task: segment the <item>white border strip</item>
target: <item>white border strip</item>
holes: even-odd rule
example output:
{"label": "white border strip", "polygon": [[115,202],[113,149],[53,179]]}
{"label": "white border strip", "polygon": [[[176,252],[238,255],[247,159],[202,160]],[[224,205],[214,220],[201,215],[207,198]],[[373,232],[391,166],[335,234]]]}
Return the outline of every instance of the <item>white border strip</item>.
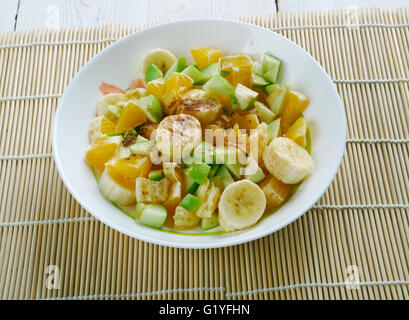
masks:
{"label": "white border strip", "polygon": [[[409,27],[409,24],[405,23],[406,24],[344,24],[322,25],[310,25],[290,26],[286,26],[270,28],[270,30],[274,31],[297,30],[302,30],[309,29],[313,30],[320,29],[325,29],[348,28],[385,28],[389,29],[394,28],[404,28]],[[113,42],[118,40],[121,38],[116,37],[110,38],[95,40],[86,40],[64,41],[51,42],[43,41],[39,41],[27,43],[1,45],[0,49],[25,48],[42,45],[44,46],[59,45],[82,45],[103,44]]]}
{"label": "white border strip", "polygon": [[[314,210],[321,210],[325,209],[334,210],[360,209],[409,209],[409,204],[351,204],[349,205],[316,205],[310,208],[308,211]],[[87,217],[65,218],[57,219],[41,220],[27,221],[5,222],[0,222],[0,227],[15,227],[22,226],[39,225],[50,224],[67,223],[76,222],[93,221],[97,220],[92,216]]]}

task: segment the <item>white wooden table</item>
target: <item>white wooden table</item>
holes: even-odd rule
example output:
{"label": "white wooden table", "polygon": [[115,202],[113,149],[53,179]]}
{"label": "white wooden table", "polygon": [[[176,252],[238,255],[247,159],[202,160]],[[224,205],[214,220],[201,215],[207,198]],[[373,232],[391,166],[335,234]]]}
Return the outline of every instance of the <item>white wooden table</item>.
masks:
{"label": "white wooden table", "polygon": [[272,13],[278,11],[322,10],[355,7],[384,7],[394,8],[404,6],[409,6],[409,0],[0,0],[0,32],[38,28],[59,28],[77,26],[96,26],[108,23],[116,23],[120,22],[130,25],[137,25],[169,19],[205,17],[236,18],[242,16],[247,16]]}

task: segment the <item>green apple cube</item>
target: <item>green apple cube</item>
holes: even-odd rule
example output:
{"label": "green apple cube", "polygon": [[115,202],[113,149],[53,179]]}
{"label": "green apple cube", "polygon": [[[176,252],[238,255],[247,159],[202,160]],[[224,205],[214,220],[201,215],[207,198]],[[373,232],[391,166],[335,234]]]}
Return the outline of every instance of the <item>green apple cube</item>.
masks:
{"label": "green apple cube", "polygon": [[162,72],[155,64],[151,63],[147,69],[145,75],[145,82],[148,83],[153,80],[164,77]]}
{"label": "green apple cube", "polygon": [[215,162],[215,156],[214,149],[213,145],[210,144],[204,141],[201,143],[194,149],[193,156],[195,159],[199,159],[203,162],[207,164],[214,164]]}
{"label": "green apple cube", "polygon": [[282,85],[284,86],[279,87],[271,94],[267,97],[267,101],[271,110],[277,115],[281,114],[286,95],[289,89],[289,85],[287,84]]}
{"label": "green apple cube", "polygon": [[130,145],[130,150],[132,154],[137,155],[144,155],[149,156],[153,146],[154,146],[154,142],[150,140],[146,140],[148,141],[143,141],[137,142],[131,146]]}
{"label": "green apple cube", "polygon": [[139,222],[145,225],[155,228],[161,228],[165,222],[167,217],[167,212],[166,208],[162,205],[158,204],[147,204],[143,209],[141,213],[140,212]]}
{"label": "green apple cube", "polygon": [[265,86],[265,90],[267,93],[269,95],[275,92],[277,88],[278,89],[279,88],[279,84],[275,83],[276,84],[271,84],[266,87]]}
{"label": "green apple cube", "polygon": [[203,184],[206,180],[208,176],[210,171],[210,167],[206,164],[202,163],[193,163],[187,168],[186,173],[192,180],[200,185]]}
{"label": "green apple cube", "polygon": [[274,56],[268,53],[265,53],[263,59],[263,72],[264,78],[273,83],[277,82],[281,65],[281,60]]}
{"label": "green apple cube", "polygon": [[129,158],[132,154],[131,150],[130,149],[130,145],[129,147],[125,147],[121,145],[118,150],[116,154],[116,158]]}
{"label": "green apple cube", "polygon": [[187,173],[189,168],[187,168],[183,170],[184,174],[184,184],[186,192],[189,193],[194,194],[199,186],[199,184],[194,181]]}
{"label": "green apple cube", "polygon": [[212,178],[215,176],[216,176],[217,173],[220,167],[220,165],[214,164],[216,165],[212,165],[211,168],[210,173],[209,171],[209,176],[207,177]]}
{"label": "green apple cube", "polygon": [[166,80],[175,72],[181,72],[185,69],[186,65],[186,59],[185,57],[181,57],[177,59],[177,60],[169,69],[164,77],[164,80]]}
{"label": "green apple cube", "polygon": [[193,212],[202,204],[203,200],[196,196],[189,193],[183,198],[179,205],[180,206],[186,209],[191,212]]}
{"label": "green apple cube", "polygon": [[263,171],[258,165],[256,161],[253,158],[249,157],[247,166],[243,168],[243,176],[247,179],[255,183],[257,183],[265,179],[267,177],[266,176]]}
{"label": "green apple cube", "polygon": [[200,225],[202,230],[209,230],[214,228],[218,226],[219,224],[218,216],[216,215],[213,216],[209,218],[202,218],[201,221]]}
{"label": "green apple cube", "polygon": [[234,104],[238,101],[234,95],[234,89],[230,82],[218,74],[216,74],[208,81],[204,84],[203,88],[209,92],[213,94],[215,94],[223,96],[229,96],[233,104]]}
{"label": "green apple cube", "polygon": [[234,179],[225,165],[221,165],[215,177],[212,178],[212,180],[215,184],[218,187],[222,190],[226,188],[229,184],[234,183]]}
{"label": "green apple cube", "polygon": [[261,121],[266,123],[268,124],[272,122],[275,116],[275,114],[266,106],[262,103],[258,101],[256,101],[254,105],[257,112],[257,115]]}
{"label": "green apple cube", "polygon": [[239,151],[238,150],[222,148],[217,148],[215,149],[216,159],[216,163],[219,164],[224,164],[225,167],[232,173],[234,177],[239,178],[240,178],[240,170],[241,166],[239,157],[240,157]]}
{"label": "green apple cube", "polygon": [[252,74],[253,72],[254,74],[262,76],[263,74],[263,68],[262,64],[258,63],[260,62],[255,61],[253,64],[252,70]]}
{"label": "green apple cube", "polygon": [[159,100],[153,95],[150,95],[145,97],[138,99],[135,103],[143,110],[147,117],[151,122],[155,122],[157,123],[161,121],[163,117],[163,108]]}
{"label": "green apple cube", "polygon": [[251,74],[250,83],[251,87],[258,88],[263,88],[271,84],[270,83],[270,82],[266,80],[263,76],[253,73]]}
{"label": "green apple cube", "polygon": [[271,141],[276,138],[277,138],[279,134],[280,124],[280,118],[278,118],[270,123],[267,128],[267,133],[269,137],[269,141]]}
{"label": "green apple cube", "polygon": [[133,210],[128,214],[134,219],[139,219],[139,217],[141,213],[145,207],[146,205],[140,202],[141,203],[137,203],[134,210]]}
{"label": "green apple cube", "polygon": [[165,177],[162,170],[160,169],[156,170],[153,170],[149,172],[148,179],[151,180],[155,181],[159,181],[165,178]]}
{"label": "green apple cube", "polygon": [[182,74],[184,74],[192,78],[195,84],[198,83],[203,80],[203,76],[201,71],[196,67],[194,65],[190,65],[185,69],[183,70]]}
{"label": "green apple cube", "polygon": [[259,93],[252,90],[241,84],[238,84],[235,89],[235,96],[238,102],[238,104],[241,110],[246,110],[250,108],[256,101],[259,94]]}
{"label": "green apple cube", "polygon": [[221,74],[220,73],[220,66],[219,62],[216,62],[212,64],[201,70],[202,77],[203,77],[201,81],[198,83],[202,84],[206,83],[209,80],[215,75]]}

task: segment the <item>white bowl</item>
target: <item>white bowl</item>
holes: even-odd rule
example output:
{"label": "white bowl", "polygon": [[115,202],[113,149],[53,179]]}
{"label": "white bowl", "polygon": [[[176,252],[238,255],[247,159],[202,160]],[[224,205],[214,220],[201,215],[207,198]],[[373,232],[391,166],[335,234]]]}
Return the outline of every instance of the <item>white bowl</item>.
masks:
{"label": "white bowl", "polygon": [[[139,31],[116,42],[100,52],[86,64],[71,81],[65,92],[57,109],[53,125],[53,152],[57,168],[67,188],[79,203],[95,217],[116,230],[135,238],[161,245],[185,248],[211,248],[235,245],[256,239],[272,233],[284,227],[302,215],[321,197],[332,181],[339,167],[344,152],[346,136],[346,124],[343,106],[334,85],[324,70],[308,53],[291,41],[273,32],[250,24],[222,20],[207,19],[203,20],[186,20],[163,24]],[[284,62],[282,76],[282,81],[289,81],[292,88],[306,93],[310,98],[310,104],[304,115],[310,122],[312,145],[312,154],[315,164],[312,174],[306,179],[293,197],[277,212],[248,229],[219,235],[196,236],[181,235],[163,232],[138,224],[121,212],[102,196],[92,172],[84,160],[85,154],[88,144],[88,126],[96,111],[96,102],[100,94],[98,87],[102,81],[126,88],[131,80],[135,78],[144,55],[151,49],[160,47],[170,50],[178,56],[190,57],[189,49],[196,46],[204,46],[217,48],[227,53],[246,53],[260,59],[265,51],[270,51]]]}

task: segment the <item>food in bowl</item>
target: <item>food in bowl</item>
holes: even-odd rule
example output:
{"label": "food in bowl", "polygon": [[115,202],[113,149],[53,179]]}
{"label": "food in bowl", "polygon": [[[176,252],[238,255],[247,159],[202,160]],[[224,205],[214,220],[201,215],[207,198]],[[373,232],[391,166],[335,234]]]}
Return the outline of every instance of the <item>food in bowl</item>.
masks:
{"label": "food in bowl", "polygon": [[282,61],[270,53],[264,53],[262,61],[258,61],[245,54],[226,54],[216,48],[191,48],[191,54],[195,63],[186,65],[186,57],[178,57],[164,49],[154,49],[147,54],[143,62],[144,79],[133,80],[127,90],[103,82],[99,88],[103,94],[97,104],[96,116],[91,122],[89,129],[90,144],[85,157],[97,177],[99,188],[103,195],[139,223],[155,228],[182,230],[195,228],[204,232],[218,227],[227,232],[248,228],[258,222],[262,217],[280,208],[296,190],[298,186],[312,171],[314,161],[310,155],[309,121],[302,116],[309,103],[309,98],[302,92],[291,90],[289,83],[279,84]]}

